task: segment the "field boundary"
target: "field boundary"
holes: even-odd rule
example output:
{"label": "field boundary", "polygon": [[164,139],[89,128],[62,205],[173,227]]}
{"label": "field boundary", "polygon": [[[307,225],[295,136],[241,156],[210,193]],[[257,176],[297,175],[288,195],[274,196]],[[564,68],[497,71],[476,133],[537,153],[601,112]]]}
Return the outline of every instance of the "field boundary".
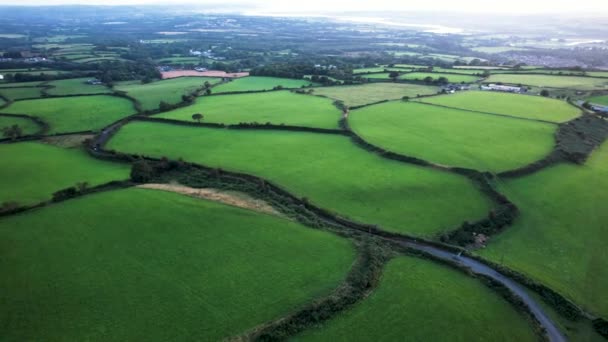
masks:
{"label": "field boundary", "polygon": [[455,107],[448,106],[444,105],[436,104],[415,100],[417,101],[410,101],[426,105],[433,106],[441,108],[451,109],[480,114],[491,115],[505,118],[521,120],[537,122],[555,125],[559,124],[558,122],[550,121],[539,119],[520,117],[515,116],[506,114],[495,113],[491,112],[480,111]]}

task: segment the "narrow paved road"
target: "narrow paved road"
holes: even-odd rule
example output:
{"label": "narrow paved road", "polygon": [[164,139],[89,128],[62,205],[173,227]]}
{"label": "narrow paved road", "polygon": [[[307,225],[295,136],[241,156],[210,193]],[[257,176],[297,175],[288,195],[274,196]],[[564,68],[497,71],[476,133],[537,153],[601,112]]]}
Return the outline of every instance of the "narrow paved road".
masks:
{"label": "narrow paved road", "polygon": [[521,298],[541,325],[546,331],[547,336],[551,342],[563,342],[567,341],[566,337],[562,335],[559,329],[544,311],[542,307],[532,298],[528,294],[525,289],[521,285],[484,264],[468,257],[455,254],[432,246],[411,242],[402,242],[401,245],[426,252],[436,257],[454,262],[467,267],[474,273],[487,276],[499,282],[509,289]]}

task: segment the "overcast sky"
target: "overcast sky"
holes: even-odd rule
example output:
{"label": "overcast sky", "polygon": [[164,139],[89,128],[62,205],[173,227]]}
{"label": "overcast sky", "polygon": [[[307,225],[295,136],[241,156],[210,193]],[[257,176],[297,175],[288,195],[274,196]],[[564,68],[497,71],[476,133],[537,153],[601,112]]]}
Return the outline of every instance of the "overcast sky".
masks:
{"label": "overcast sky", "polygon": [[304,11],[309,12],[358,11],[409,11],[424,10],[445,11],[478,12],[541,13],[556,12],[584,12],[595,13],[599,12],[608,13],[608,0],[511,0],[501,1],[479,0],[428,0],[422,1],[416,0],[412,1],[394,0],[367,0],[363,1],[351,0],[313,0],[299,1],[277,0],[202,0],[198,1],[186,0],[167,1],[163,0],[95,0],[86,1],[60,0],[0,0],[0,5],[53,5],[70,4],[91,5],[95,4],[104,5],[124,5],[143,4],[164,5],[169,4],[173,6],[178,3],[191,3],[200,6],[208,5],[212,8],[214,3],[224,7],[229,4],[246,4],[248,10],[254,9],[265,12],[274,12],[291,13]]}

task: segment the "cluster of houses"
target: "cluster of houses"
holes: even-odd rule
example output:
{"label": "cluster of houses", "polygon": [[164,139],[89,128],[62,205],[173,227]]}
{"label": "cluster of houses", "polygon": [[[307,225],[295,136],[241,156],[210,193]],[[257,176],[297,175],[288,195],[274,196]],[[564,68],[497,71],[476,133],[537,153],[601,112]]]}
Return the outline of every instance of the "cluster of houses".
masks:
{"label": "cluster of houses", "polygon": [[442,92],[445,93],[454,93],[458,91],[463,91],[470,90],[470,85],[468,84],[448,84],[442,87]]}
{"label": "cluster of houses", "polygon": [[508,92],[515,93],[522,93],[527,92],[527,88],[525,87],[514,86],[504,85],[493,84],[490,84],[486,85],[481,85],[480,88],[481,90],[494,91]]}
{"label": "cluster of houses", "polygon": [[103,84],[99,79],[93,78],[95,79],[90,79],[86,81],[86,84],[91,85],[101,85]]}
{"label": "cluster of houses", "polygon": [[190,48],[189,53],[192,56],[199,57],[203,57],[208,58],[214,60],[225,60],[225,57],[218,57],[214,56],[212,50],[200,51],[191,49]]}

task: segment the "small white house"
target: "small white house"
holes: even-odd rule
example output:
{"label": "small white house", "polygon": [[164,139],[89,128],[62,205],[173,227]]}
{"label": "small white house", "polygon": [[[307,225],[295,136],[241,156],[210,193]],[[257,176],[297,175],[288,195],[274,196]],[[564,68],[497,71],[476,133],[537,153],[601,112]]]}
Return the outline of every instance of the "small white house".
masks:
{"label": "small white house", "polygon": [[4,80],[4,75],[0,74],[0,80]]}

